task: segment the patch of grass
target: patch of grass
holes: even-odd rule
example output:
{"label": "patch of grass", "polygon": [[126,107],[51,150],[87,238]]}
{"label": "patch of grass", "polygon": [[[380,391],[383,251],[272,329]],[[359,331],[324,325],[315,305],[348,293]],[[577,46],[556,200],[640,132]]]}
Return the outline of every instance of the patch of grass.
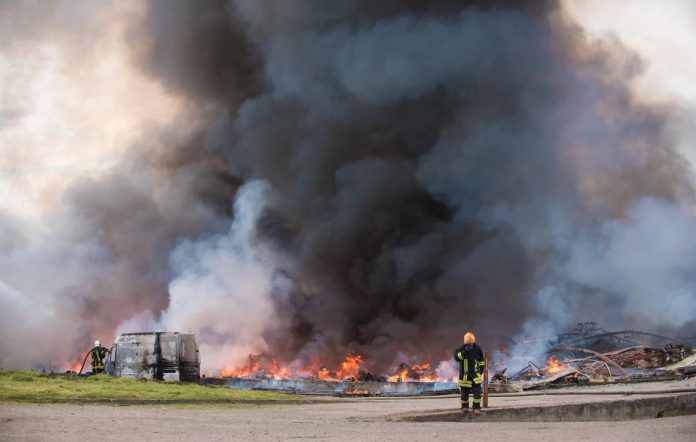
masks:
{"label": "patch of grass", "polygon": [[32,382],[36,379],[32,376],[30,376],[23,374],[19,374],[21,375],[16,375],[12,377],[12,381],[19,382]]}
{"label": "patch of grass", "polygon": [[86,377],[70,375],[49,375],[32,372],[18,371],[0,371],[0,401],[41,402],[58,402],[77,399],[94,400],[176,400],[196,402],[213,402],[224,401],[232,403],[246,403],[253,404],[273,402],[300,401],[307,400],[302,396],[273,392],[231,389],[223,386],[203,386],[195,384],[175,383],[118,378],[103,374]]}

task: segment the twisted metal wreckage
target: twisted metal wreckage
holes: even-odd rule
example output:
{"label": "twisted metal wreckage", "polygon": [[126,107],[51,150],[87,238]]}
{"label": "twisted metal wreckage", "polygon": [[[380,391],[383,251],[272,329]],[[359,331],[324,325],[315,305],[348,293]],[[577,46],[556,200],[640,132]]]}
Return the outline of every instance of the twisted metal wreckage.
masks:
{"label": "twisted metal wreckage", "polygon": [[696,374],[696,356],[693,349],[696,338],[675,338],[634,330],[607,332],[597,326],[596,322],[579,323],[574,331],[559,335],[555,342],[549,342],[547,365],[542,367],[530,360],[525,367],[508,377],[505,368],[498,369],[492,377],[492,385],[510,385],[522,390],[549,388],[571,384],[586,384],[616,382],[641,382],[655,380],[669,380]]}

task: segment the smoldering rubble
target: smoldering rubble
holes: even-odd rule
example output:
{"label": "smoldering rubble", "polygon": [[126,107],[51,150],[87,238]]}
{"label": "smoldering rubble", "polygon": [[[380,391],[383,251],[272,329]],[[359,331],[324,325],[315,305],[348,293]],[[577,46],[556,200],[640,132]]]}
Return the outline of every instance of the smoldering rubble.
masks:
{"label": "smoldering rubble", "polygon": [[[447,359],[466,329],[493,350],[508,337],[555,332],[584,318],[681,335],[695,326],[696,223],[690,165],[678,154],[665,128],[669,108],[648,106],[632,97],[627,83],[641,71],[641,60],[617,42],[591,43],[555,2],[399,1],[180,1],[151,1],[127,26],[133,66],[187,103],[187,111],[166,127],[148,127],[120,162],[104,178],[75,182],[39,237],[0,242],[1,335],[28,336],[39,343],[61,331],[68,338],[59,345],[39,345],[33,354],[20,353],[25,338],[0,340],[0,366],[42,364],[49,352],[54,359],[81,354],[91,335],[111,336],[127,327],[196,331],[207,370],[244,362],[249,354],[265,353],[289,367],[307,365],[314,359],[335,367],[349,355],[360,354],[367,370],[380,374],[400,365]],[[0,226],[13,226],[9,214],[0,216]],[[63,34],[71,30],[51,23]]]}
{"label": "smoldering rubble", "polygon": [[545,360],[526,361],[522,364],[506,351],[496,355],[497,360],[492,363],[490,388],[494,391],[516,391],[615,383],[654,382],[679,379],[696,375],[696,336],[672,337],[636,330],[609,331],[600,327],[594,322],[577,323],[574,328],[550,339],[539,338],[526,340],[521,346],[534,345],[535,339],[546,343]]}

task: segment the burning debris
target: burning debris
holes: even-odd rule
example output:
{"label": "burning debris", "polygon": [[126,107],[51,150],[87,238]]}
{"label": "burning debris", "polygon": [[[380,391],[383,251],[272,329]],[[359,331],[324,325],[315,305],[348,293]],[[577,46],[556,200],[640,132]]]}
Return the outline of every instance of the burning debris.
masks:
{"label": "burning debris", "polygon": [[[580,323],[574,331],[560,334],[554,342],[549,342],[548,357],[543,365],[530,361],[520,370],[508,378],[505,375],[506,369],[498,370],[492,377],[492,384],[515,383],[525,390],[560,385],[606,382],[627,382],[650,379],[669,379],[677,376],[674,364],[687,359],[695,352],[692,348],[671,338],[644,332],[629,330],[613,332],[606,332],[594,323]],[[682,375],[691,373],[690,364],[679,368]],[[654,343],[670,341],[660,347]]]}
{"label": "burning debris", "polygon": [[[535,346],[546,343],[544,362],[529,360],[520,370],[509,376],[507,364],[514,363],[508,351],[500,351],[497,361],[491,361],[496,368],[487,384],[492,392],[511,392],[557,386],[612,382],[630,382],[640,380],[665,380],[696,372],[696,356],[689,344],[693,339],[678,339],[632,330],[608,332],[593,323],[580,323],[575,330],[560,334],[554,338],[528,338],[520,345]],[[385,374],[371,372],[367,367],[369,359],[361,355],[353,354],[346,356],[342,362],[334,366],[323,365],[316,357],[309,366],[296,363],[286,366],[267,354],[249,355],[246,363],[239,367],[223,370],[220,374],[222,378],[208,380],[238,388],[274,389],[302,392],[327,393],[348,396],[406,394],[434,394],[457,391],[456,375],[442,368],[444,361],[434,369],[430,362],[410,363],[402,362],[393,370]],[[674,366],[682,360],[686,363]],[[695,360],[689,363],[692,354]]]}
{"label": "burning debris", "polygon": [[339,394],[342,396],[367,397],[372,396],[379,395],[377,394],[371,393],[370,390],[366,389],[348,389]]}
{"label": "burning debris", "polygon": [[391,375],[387,378],[389,382],[432,382],[435,380],[436,376],[429,363],[417,364],[410,366],[406,363],[402,363],[397,370],[396,373]]}
{"label": "burning debris", "polygon": [[362,369],[363,357],[359,355],[349,355],[339,366],[332,369],[315,360],[313,364],[306,366],[293,365],[287,366],[280,363],[274,358],[262,352],[263,354],[249,355],[245,364],[238,367],[222,369],[219,376],[226,378],[257,379],[272,379],[276,380],[297,379],[314,379],[324,381],[341,381],[345,380],[362,381],[379,380],[370,373]]}
{"label": "burning debris", "polygon": [[455,391],[457,387],[454,377],[448,373],[440,373],[427,362],[410,364],[402,362],[392,371],[386,374],[377,374],[367,370],[365,357],[361,355],[349,355],[341,362],[332,368],[315,359],[308,365],[296,364],[284,365],[267,354],[248,355],[247,361],[242,366],[221,370],[219,378],[207,377],[205,383],[221,384],[236,388],[245,388],[275,390],[282,390],[305,393],[334,394],[342,396],[367,396],[423,394],[438,394]]}
{"label": "burning debris", "polygon": [[274,358],[266,354],[248,355],[246,363],[238,367],[223,369],[219,374],[222,378],[281,380],[297,379],[327,381],[380,382],[452,382],[453,376],[439,375],[429,362],[410,364],[403,362],[393,371],[385,375],[372,373],[365,366],[365,358],[361,355],[348,355],[337,367],[330,367],[320,363],[316,358],[310,365],[302,365],[297,363],[287,366],[280,363]]}

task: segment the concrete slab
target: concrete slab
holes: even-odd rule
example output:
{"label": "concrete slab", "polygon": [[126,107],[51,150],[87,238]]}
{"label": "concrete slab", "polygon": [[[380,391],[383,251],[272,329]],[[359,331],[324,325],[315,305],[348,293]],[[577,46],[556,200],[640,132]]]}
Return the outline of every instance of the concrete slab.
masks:
{"label": "concrete slab", "polygon": [[457,410],[437,410],[393,415],[388,418],[397,421],[425,422],[470,421],[499,422],[575,422],[598,421],[619,421],[689,415],[696,415],[696,393],[671,393],[659,395],[637,395],[624,399],[614,399],[614,396],[584,397],[579,402],[577,397],[569,401],[567,396],[565,402],[547,405],[536,405],[544,398],[527,396],[516,404],[510,401],[505,405],[490,407],[479,416]]}

